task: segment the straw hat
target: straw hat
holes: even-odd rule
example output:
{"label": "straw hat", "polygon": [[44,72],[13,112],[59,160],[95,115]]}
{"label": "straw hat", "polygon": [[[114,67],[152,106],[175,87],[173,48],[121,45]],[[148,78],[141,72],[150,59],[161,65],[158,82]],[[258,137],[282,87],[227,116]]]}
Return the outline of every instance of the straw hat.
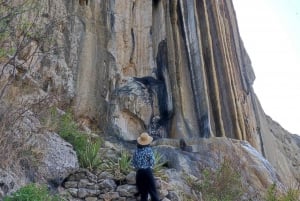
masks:
{"label": "straw hat", "polygon": [[141,135],[137,138],[137,142],[141,145],[146,145],[150,144],[153,140],[153,137],[149,136],[149,134],[145,132],[141,133]]}

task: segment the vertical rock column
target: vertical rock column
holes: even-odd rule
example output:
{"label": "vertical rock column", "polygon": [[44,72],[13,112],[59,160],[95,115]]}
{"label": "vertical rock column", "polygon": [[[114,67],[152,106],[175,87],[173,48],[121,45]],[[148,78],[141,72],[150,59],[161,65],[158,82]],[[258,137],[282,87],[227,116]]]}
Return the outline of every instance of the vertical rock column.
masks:
{"label": "vertical rock column", "polygon": [[197,1],[197,7],[200,18],[199,17],[202,41],[205,70],[208,83],[208,91],[214,124],[214,129],[216,136],[225,136],[238,139],[249,140],[255,147],[259,147],[259,137],[256,133],[256,124],[253,104],[251,98],[251,92],[254,76],[250,61],[241,41],[238,31],[232,3],[231,1],[219,1],[217,3],[206,1]]}
{"label": "vertical rock column", "polygon": [[109,22],[110,18],[109,5],[106,1],[90,1],[81,5],[77,2],[68,3],[71,15],[72,22],[70,26],[70,38],[71,46],[70,55],[77,54],[78,61],[72,61],[73,68],[77,69],[76,90],[76,96],[74,108],[77,117],[85,119],[94,123],[97,122],[104,127],[106,124],[107,103],[106,99],[109,94],[109,88],[108,69],[113,60],[107,52],[107,42],[110,35]]}
{"label": "vertical rock column", "polygon": [[203,58],[202,45],[200,29],[199,22],[199,13],[197,12],[196,1],[184,1],[180,0],[179,3],[179,14],[181,17],[180,24],[182,31],[184,41],[185,49],[187,52],[187,64],[186,69],[189,73],[189,77],[191,82],[192,91],[192,95],[194,100],[194,108],[195,110],[197,123],[199,127],[198,137],[210,137],[212,134],[210,118],[210,108],[209,108],[207,83],[205,73]]}
{"label": "vertical rock column", "polygon": [[110,115],[110,127],[117,133],[125,139],[131,140],[136,138],[142,131],[145,131],[150,123],[153,112],[153,98],[150,81],[155,80],[152,76],[154,68],[154,61],[151,35],[152,19],[152,1],[144,0],[137,1],[133,0],[126,1],[120,0],[110,1],[110,11],[112,14],[113,22],[111,25],[111,37],[108,43],[108,51],[114,60],[114,64],[109,68],[110,90],[113,96],[111,96]]}
{"label": "vertical rock column", "polygon": [[[168,69],[170,84],[170,91],[172,94],[173,115],[170,121],[171,126],[169,131],[169,135],[171,138],[194,137],[207,137],[211,135],[211,132],[207,91],[201,51],[201,42],[199,39],[199,27],[197,19],[195,17],[196,13],[194,1],[159,1],[163,4],[164,12],[164,16],[166,37],[168,61]],[[154,26],[153,30],[159,30],[159,27]]]}

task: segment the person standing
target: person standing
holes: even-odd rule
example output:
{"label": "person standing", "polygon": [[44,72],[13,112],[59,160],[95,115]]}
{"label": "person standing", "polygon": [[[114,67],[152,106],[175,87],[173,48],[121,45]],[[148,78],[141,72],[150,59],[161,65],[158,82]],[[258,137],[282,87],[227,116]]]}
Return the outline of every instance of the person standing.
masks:
{"label": "person standing", "polygon": [[141,196],[141,201],[147,201],[148,199],[148,194],[150,194],[151,198],[152,201],[159,201],[156,188],[155,181],[153,174],[153,168],[155,164],[155,160],[153,151],[151,147],[150,148],[150,144],[153,140],[153,139],[148,133],[144,132],[137,138],[137,147],[133,155],[132,162],[132,164],[136,170],[136,183],[138,192]]}

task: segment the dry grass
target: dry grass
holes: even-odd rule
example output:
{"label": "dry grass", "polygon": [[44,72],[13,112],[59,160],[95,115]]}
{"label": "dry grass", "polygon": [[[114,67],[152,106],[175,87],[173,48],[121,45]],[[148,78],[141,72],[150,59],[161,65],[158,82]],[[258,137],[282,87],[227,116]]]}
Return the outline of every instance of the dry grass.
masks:
{"label": "dry grass", "polygon": [[11,168],[17,165],[20,160],[25,158],[29,160],[35,160],[41,158],[40,151],[33,147],[29,142],[32,135],[34,135],[37,130],[32,130],[31,126],[37,126],[31,121],[37,114],[32,111],[37,110],[43,111],[39,109],[42,108],[46,109],[52,99],[48,95],[47,97],[37,98],[32,99],[25,101],[21,101],[14,105],[8,105],[3,101],[1,101],[0,116],[0,157],[1,159],[0,168]]}

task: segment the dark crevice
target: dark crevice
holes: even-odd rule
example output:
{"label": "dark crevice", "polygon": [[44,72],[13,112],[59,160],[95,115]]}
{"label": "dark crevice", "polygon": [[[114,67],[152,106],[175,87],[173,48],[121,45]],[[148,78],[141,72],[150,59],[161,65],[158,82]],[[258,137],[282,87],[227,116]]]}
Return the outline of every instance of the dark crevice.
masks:
{"label": "dark crevice", "polygon": [[153,0],[153,6],[156,7],[160,1],[161,0]]}
{"label": "dark crevice", "polygon": [[79,0],[79,3],[81,6],[88,5],[88,0]]}
{"label": "dark crevice", "polygon": [[157,65],[156,76],[158,81],[160,81],[162,85],[160,87],[158,91],[158,95],[159,109],[161,116],[162,119],[166,120],[169,118],[168,103],[167,93],[165,81],[164,72],[167,72],[168,66],[167,44],[165,40],[164,39],[159,45],[158,48],[157,59],[156,57]]}
{"label": "dark crevice", "polygon": [[135,2],[133,2],[132,7],[132,13],[133,13],[135,6]]}
{"label": "dark crevice", "polygon": [[135,39],[134,32],[133,28],[131,28],[131,32],[132,44],[132,48],[130,56],[130,63],[133,63],[133,58],[135,47]]}

